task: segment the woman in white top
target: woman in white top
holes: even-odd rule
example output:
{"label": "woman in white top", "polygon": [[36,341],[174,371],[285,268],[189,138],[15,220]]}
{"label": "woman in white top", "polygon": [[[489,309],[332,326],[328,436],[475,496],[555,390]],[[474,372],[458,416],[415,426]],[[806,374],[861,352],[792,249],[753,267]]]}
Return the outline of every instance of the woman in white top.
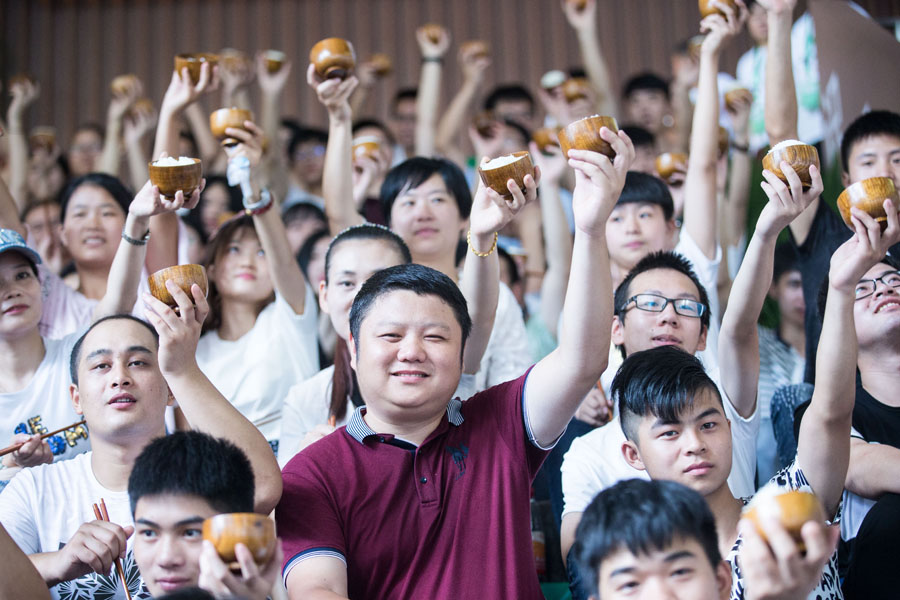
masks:
{"label": "woman in white top", "polygon": [[375,272],[388,267],[412,262],[409,249],[401,238],[383,226],[368,223],[350,227],[337,235],[331,242],[325,255],[325,279],[318,285],[319,306],[329,317],[338,337],[333,364],[309,379],[292,387],[285,400],[279,451],[279,463],[283,466],[301,449],[332,431],[335,427],[345,425],[355,407],[363,403],[359,395],[346,344],[349,337],[349,312],[357,292],[365,281]]}
{"label": "woman in white top", "polygon": [[291,252],[279,211],[272,209],[274,201],[260,181],[261,140],[264,134],[254,123],[247,121],[244,129],[228,129],[227,134],[241,142],[229,151],[229,169],[241,183],[246,212],[224,224],[209,242],[205,263],[209,280],[210,313],[197,349],[197,363],[210,380],[240,412],[258,427],[277,454],[283,401],[291,386],[318,372],[318,357],[316,343],[316,315],[313,296]]}

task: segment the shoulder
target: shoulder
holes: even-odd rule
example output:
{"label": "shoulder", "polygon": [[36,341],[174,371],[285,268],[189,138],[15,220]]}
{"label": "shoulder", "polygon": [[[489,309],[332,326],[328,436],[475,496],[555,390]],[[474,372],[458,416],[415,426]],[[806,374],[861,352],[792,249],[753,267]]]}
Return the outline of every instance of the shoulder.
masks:
{"label": "shoulder", "polygon": [[311,377],[292,386],[289,390],[285,400],[285,405],[289,404],[296,408],[301,408],[320,404],[323,399],[327,400],[326,396],[330,393],[334,375],[334,366],[332,365],[321,370]]}

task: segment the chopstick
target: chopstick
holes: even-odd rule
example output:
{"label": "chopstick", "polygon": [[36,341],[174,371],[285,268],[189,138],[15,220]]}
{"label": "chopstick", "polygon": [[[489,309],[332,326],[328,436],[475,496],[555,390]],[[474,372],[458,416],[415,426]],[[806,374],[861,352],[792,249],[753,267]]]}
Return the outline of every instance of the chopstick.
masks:
{"label": "chopstick", "polygon": [[[100,507],[95,503],[93,505],[93,509],[95,517],[98,520],[109,522],[110,521],[106,505],[104,499],[100,498]],[[128,588],[123,567],[119,558],[115,558],[115,566],[122,583],[127,599],[132,600],[130,592]]]}
{"label": "chopstick", "polygon": [[[74,427],[80,426],[86,424],[85,419],[78,422],[68,425],[59,429],[40,435],[42,440]],[[0,457],[19,450],[26,442],[15,444],[0,450]]]}

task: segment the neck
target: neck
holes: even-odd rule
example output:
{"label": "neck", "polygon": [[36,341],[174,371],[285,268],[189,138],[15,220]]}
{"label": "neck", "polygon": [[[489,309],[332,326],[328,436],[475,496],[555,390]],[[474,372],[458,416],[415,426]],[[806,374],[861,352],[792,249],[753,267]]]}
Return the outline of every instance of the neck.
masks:
{"label": "neck", "polygon": [[363,418],[370,428],[379,433],[386,433],[410,442],[417,446],[421,445],[425,440],[437,427],[445,414],[444,410],[435,416],[429,416],[419,420],[409,421],[396,421],[387,416],[378,416],[368,407]]}
{"label": "neck", "polygon": [[0,339],[0,392],[9,393],[21,390],[30,382],[44,357],[45,353],[45,347],[37,327],[35,326],[22,335],[12,339]]}
{"label": "neck", "polygon": [[79,280],[79,286],[78,291],[88,298],[95,300],[101,300],[104,296],[106,292],[110,264],[102,267],[79,265],[77,269]]}
{"label": "neck", "polygon": [[622,282],[630,269],[623,268],[616,263],[611,261],[610,266],[612,281],[612,289],[615,291]]}
{"label": "neck", "polygon": [[413,258],[414,263],[429,267],[439,271],[452,279],[453,281],[458,283],[459,275],[457,267],[453,259],[453,253],[444,253],[440,256],[435,256],[427,257],[414,255]]}
{"label": "neck", "polygon": [[109,440],[97,435],[91,435],[91,468],[98,482],[103,487],[112,491],[127,491],[129,478],[132,468],[137,457],[151,439],[165,435],[165,431],[163,427],[155,435],[147,437],[140,443],[135,443],[134,435],[130,436],[128,440],[118,441]]}
{"label": "neck", "polygon": [[233,341],[239,339],[252,329],[261,310],[260,306],[256,303],[247,302],[235,299],[223,299],[221,305],[221,324],[218,329],[218,336],[224,340]]}
{"label": "neck", "polygon": [[737,524],[740,518],[742,507],[742,502],[734,497],[730,490],[726,480],[716,491],[704,496],[715,518],[719,541],[719,546],[723,556],[727,556],[737,537]]}
{"label": "neck", "polygon": [[803,323],[797,323],[785,319],[781,319],[778,332],[781,339],[787,343],[792,348],[801,356],[805,356],[805,347],[806,341],[805,328]]}
{"label": "neck", "polygon": [[868,352],[860,351],[858,358],[858,364],[864,389],[881,403],[890,406],[900,406],[900,399],[897,395],[897,390],[900,386],[900,351],[887,352],[882,350],[878,352]]}

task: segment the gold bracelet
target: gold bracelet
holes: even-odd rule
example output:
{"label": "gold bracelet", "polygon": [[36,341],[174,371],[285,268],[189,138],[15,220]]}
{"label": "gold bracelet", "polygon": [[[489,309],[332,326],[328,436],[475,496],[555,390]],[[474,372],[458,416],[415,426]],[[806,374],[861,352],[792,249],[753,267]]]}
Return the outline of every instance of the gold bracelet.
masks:
{"label": "gold bracelet", "polygon": [[467,234],[467,243],[472,253],[481,258],[485,258],[493,254],[497,247],[498,238],[499,236],[498,232],[495,232],[494,237],[493,243],[489,251],[485,252],[480,252],[475,249],[472,245],[471,240],[471,230],[469,230]]}

